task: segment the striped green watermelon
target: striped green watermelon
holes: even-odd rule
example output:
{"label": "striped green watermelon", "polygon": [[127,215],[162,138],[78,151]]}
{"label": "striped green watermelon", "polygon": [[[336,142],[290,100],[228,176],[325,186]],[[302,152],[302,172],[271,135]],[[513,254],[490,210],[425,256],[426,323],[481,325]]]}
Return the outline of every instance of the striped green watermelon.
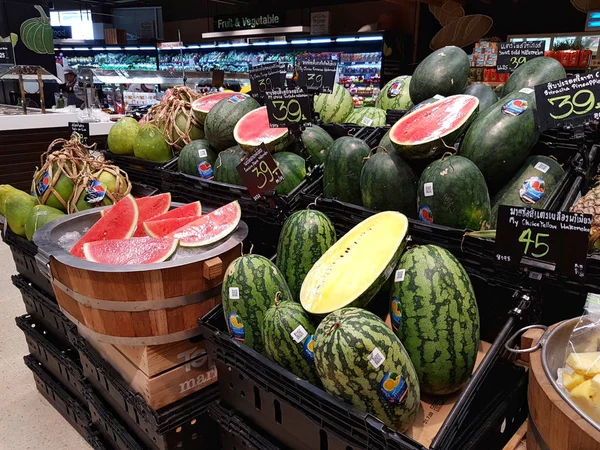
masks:
{"label": "striped green watermelon", "polygon": [[351,95],[344,87],[339,84],[334,84],[333,94],[319,94],[314,97],[314,109],[316,113],[319,113],[321,120],[326,123],[344,123],[346,118],[353,112],[353,101]]}
{"label": "striped green watermelon", "polygon": [[381,127],[386,125],[386,114],[384,110],[378,108],[372,107],[364,107],[360,108],[356,108],[345,120],[346,123],[351,123],[356,124],[361,126],[374,127]]}
{"label": "striped green watermelon", "polygon": [[236,145],[236,141],[234,137],[234,130],[237,123],[245,114],[260,107],[259,103],[250,96],[243,94],[236,94],[228,98],[222,100],[217,103],[211,108],[206,117],[204,125],[206,139],[208,139],[216,150],[221,150]]}
{"label": "striped green watermelon", "polygon": [[403,75],[390,80],[383,88],[377,97],[375,106],[385,111],[390,110],[400,110],[405,111],[410,109],[413,105],[409,92],[409,88],[412,76]]}
{"label": "striped green watermelon", "polygon": [[264,144],[270,152],[274,152],[282,150],[289,146],[293,139],[287,128],[271,128],[268,117],[266,106],[250,111],[241,118],[235,126],[233,134],[236,141],[241,148],[248,152],[252,152],[261,145]]}
{"label": "striped green watermelon", "polygon": [[265,313],[274,303],[277,292],[281,301],[292,301],[292,297],[288,287],[279,269],[267,259],[258,255],[247,255],[236,259],[228,267],[223,281],[221,294],[225,318],[230,332],[233,338],[244,343],[258,352],[264,353],[264,345],[262,335],[262,326]]}
{"label": "striped green watermelon", "polygon": [[213,168],[217,158],[217,154],[212,147],[208,140],[201,139],[195,140],[184,146],[179,155],[178,160],[178,170],[183,173],[206,179],[212,179],[214,174]]}
{"label": "striped green watermelon", "polygon": [[263,338],[266,356],[295,375],[315,385],[320,384],[314,366],[314,338],[315,328],[303,307],[296,302],[281,302],[276,300],[274,305],[266,311],[263,322]]}
{"label": "striped green watermelon", "polygon": [[244,186],[244,183],[236,168],[248,154],[238,146],[235,146],[220,152],[214,165],[214,181],[236,185]]}
{"label": "striped green watermelon", "polygon": [[275,190],[278,195],[286,195],[293,191],[304,179],[306,175],[306,161],[300,156],[290,152],[279,152],[272,155],[278,167],[284,178],[283,182],[278,185]]}
{"label": "striped green watermelon", "polygon": [[277,251],[276,265],[280,268],[293,296],[294,300],[299,301],[300,290],[306,275],[318,260],[336,241],[336,235],[334,227],[329,218],[321,212],[313,210],[302,210],[294,213],[286,220],[280,233]]}
{"label": "striped green watermelon", "polygon": [[210,94],[199,98],[192,103],[192,111],[194,116],[198,122],[202,125],[204,124],[207,115],[210,111],[214,105],[220,101],[228,98],[236,94],[232,92],[217,92],[219,93]]}
{"label": "striped green watermelon", "polygon": [[419,379],[410,358],[401,342],[382,320],[372,313],[359,308],[343,308],[327,316],[317,327],[314,337],[314,356],[316,369],[326,391],[352,405],[358,410],[371,414],[393,429],[402,432],[407,430],[415,420],[421,404],[420,399]]}
{"label": "striped green watermelon", "polygon": [[404,271],[403,281],[394,282],[390,307],[391,321],[393,327],[409,354],[419,377],[422,393],[441,395],[449,394],[458,390],[464,385],[472,374],[479,345],[479,312],[470,279],[461,264],[447,250],[431,245],[413,247],[405,252],[396,268]]}
{"label": "striped green watermelon", "polygon": [[353,203],[359,205],[362,203],[360,187],[360,176],[364,158],[368,156],[370,150],[368,145],[360,139],[352,137],[345,136],[336,140],[326,153],[323,182],[324,184],[324,193],[326,197],[335,198],[345,202]]}
{"label": "striped green watermelon", "polygon": [[334,142],[334,139],[321,127],[315,125],[306,128],[302,133],[301,138],[312,160],[313,165],[315,165],[323,163],[325,158],[325,153]]}

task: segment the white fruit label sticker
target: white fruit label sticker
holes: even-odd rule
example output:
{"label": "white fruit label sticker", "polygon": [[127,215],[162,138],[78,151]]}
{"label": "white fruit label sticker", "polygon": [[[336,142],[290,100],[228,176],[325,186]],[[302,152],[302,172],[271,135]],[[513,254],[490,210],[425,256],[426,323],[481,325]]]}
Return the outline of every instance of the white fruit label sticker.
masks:
{"label": "white fruit label sticker", "polygon": [[534,90],[530,88],[522,88],[519,92],[521,93],[530,94],[534,92]]}
{"label": "white fruit label sticker", "polygon": [[542,162],[538,162],[534,167],[543,173],[547,173],[550,167],[546,164]]}
{"label": "white fruit label sticker", "polygon": [[395,273],[394,281],[396,282],[400,282],[404,281],[405,275],[405,269],[398,269]]}
{"label": "white fruit label sticker", "polygon": [[301,325],[299,325],[295,330],[290,333],[291,336],[294,341],[294,342],[299,343],[305,339],[308,335],[308,333],[305,328]]}
{"label": "white fruit label sticker", "polygon": [[229,290],[229,295],[230,299],[236,300],[240,298],[239,292],[239,288],[237,287],[230,287]]}
{"label": "white fruit label sticker", "polygon": [[199,149],[198,151],[199,157],[207,157],[207,150],[205,149]]}
{"label": "white fruit label sticker", "polygon": [[437,94],[432,98],[438,100],[443,100],[445,97],[441,95]]}
{"label": "white fruit label sticker", "polygon": [[366,126],[371,126],[373,123],[373,119],[366,117],[365,117],[361,120],[361,124],[362,124]]}
{"label": "white fruit label sticker", "polygon": [[425,197],[433,196],[434,195],[433,188],[433,182],[429,182],[424,184],[424,193]]}
{"label": "white fruit label sticker", "polygon": [[384,356],[379,349],[375,347],[371,353],[368,358],[369,361],[375,369],[379,368],[383,363],[385,361],[385,357]]}

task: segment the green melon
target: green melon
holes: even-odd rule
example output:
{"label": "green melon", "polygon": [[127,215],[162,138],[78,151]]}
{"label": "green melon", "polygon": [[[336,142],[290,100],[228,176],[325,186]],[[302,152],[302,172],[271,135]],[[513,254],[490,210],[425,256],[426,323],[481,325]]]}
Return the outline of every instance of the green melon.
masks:
{"label": "green melon", "polygon": [[302,133],[301,138],[311,158],[311,162],[315,165],[323,163],[325,158],[325,153],[334,142],[334,139],[322,128],[315,125],[306,128]]}
{"label": "green melon", "polygon": [[404,432],[412,425],[416,418],[421,404],[420,399],[419,379],[410,358],[401,342],[380,318],[372,313],[358,308],[344,308],[327,316],[316,329],[314,339],[314,356],[316,370],[326,391],[361,411],[371,414],[396,431]]}
{"label": "green melon", "polygon": [[284,177],[284,180],[277,186],[275,190],[278,195],[287,195],[293,191],[296,187],[302,183],[306,175],[306,161],[300,156],[290,152],[279,152],[272,155],[277,164],[280,171]]}
{"label": "green melon", "polygon": [[462,387],[470,377],[474,367],[479,346],[479,314],[475,296],[470,279],[461,264],[447,250],[431,245],[413,247],[405,252],[397,266],[398,270],[404,270],[403,280],[394,283],[390,305],[390,315],[393,328],[409,354],[419,378],[421,391],[428,394],[443,395],[453,393]]}
{"label": "green melon", "polygon": [[170,160],[173,156],[170,148],[163,136],[159,128],[152,124],[145,124],[140,127],[140,131],[136,137],[134,145],[134,155],[139,158],[151,161],[160,162],[165,162]]}
{"label": "green melon", "polygon": [[223,282],[221,294],[225,318],[232,336],[260,353],[264,353],[264,344],[262,336],[262,329],[265,312],[274,304],[275,298],[278,293],[281,302],[292,301],[292,297],[288,287],[279,269],[267,259],[258,255],[247,255],[236,259],[227,268]]}
{"label": "green melon", "polygon": [[453,46],[448,46],[440,49],[431,54],[420,63],[413,73],[409,88],[411,100],[415,105],[436,95],[450,96],[464,93],[467,86],[470,64],[467,54],[460,48]]}
{"label": "green melon", "polygon": [[344,123],[347,117],[352,113],[354,105],[351,95],[344,87],[339,84],[334,84],[333,94],[319,94],[314,97],[314,111],[319,114],[321,120],[326,123]]}
{"label": "green melon", "polygon": [[565,69],[559,61],[555,59],[547,57],[539,57],[530,60],[520,66],[511,74],[502,91],[502,95],[505,96],[525,88],[529,88],[533,89],[536,85],[545,84],[549,82],[559,80],[567,77]]}
{"label": "green melon", "polygon": [[240,186],[244,186],[244,183],[236,167],[241,163],[243,159],[247,157],[247,153],[238,146],[235,146],[221,152],[220,152],[214,165],[214,181],[236,185]]}
{"label": "green melon", "polygon": [[384,110],[378,108],[370,107],[363,107],[361,108],[356,108],[345,120],[346,123],[356,124],[360,126],[373,127],[382,127],[386,125],[386,114]]}
{"label": "green melon", "polygon": [[11,230],[16,234],[23,237],[26,237],[26,224],[31,214],[33,209],[38,203],[36,198],[23,192],[22,194],[14,194],[8,197],[5,202],[5,215],[6,221]]}
{"label": "green melon", "polygon": [[363,160],[370,152],[369,146],[363,141],[357,138],[345,136],[336,140],[326,153],[323,182],[324,184],[324,193],[326,197],[336,198],[342,201],[360,205],[362,201],[360,186],[360,175],[362,170]]}
{"label": "green melon", "polygon": [[225,99],[221,100],[211,108],[206,117],[204,127],[206,137],[211,143],[216,150],[222,150],[236,145],[234,134],[234,130],[237,123],[244,115],[251,111],[260,107],[260,104],[250,96],[243,94],[237,94]]}
{"label": "green melon", "polygon": [[214,175],[214,166],[217,158],[217,154],[210,144],[209,140],[199,139],[187,144],[181,151],[178,158],[178,170],[183,173],[199,177],[205,179],[212,179]]}
{"label": "green melon", "polygon": [[375,106],[385,111],[390,110],[397,110],[406,111],[413,107],[409,92],[409,88],[412,77],[403,75],[393,79],[386,84],[380,92],[377,98]]}
{"label": "green melon", "polygon": [[498,101],[498,97],[494,91],[490,86],[480,83],[476,83],[471,85],[463,92],[467,95],[473,95],[479,99],[479,112],[482,113]]}
{"label": "green melon", "polygon": [[128,117],[123,117],[112,127],[108,135],[108,147],[110,151],[115,154],[133,155],[134,153],[133,149],[136,138],[140,128],[139,123],[134,118]]}
{"label": "green melon", "polygon": [[[66,173],[62,172],[61,173],[53,186],[55,191],[65,203],[64,206],[55,193],[50,193],[44,203],[42,200],[47,189],[49,189],[55,176],[60,170],[58,163],[56,163],[51,166],[49,171],[45,172],[38,172],[39,174],[35,180],[35,194],[39,202],[56,209],[67,212],[68,202],[73,194],[75,184],[73,180],[68,177]],[[71,168],[71,162],[66,162],[66,165]]]}
{"label": "green melon", "polygon": [[30,241],[32,241],[34,235],[37,230],[43,226],[66,215],[64,212],[55,208],[43,205],[37,205],[33,207],[25,224],[25,232],[26,238]]}
{"label": "green melon", "polygon": [[302,210],[294,213],[286,220],[281,231],[278,242],[276,264],[282,272],[295,301],[299,301],[301,287],[306,275],[318,260],[336,241],[336,235],[334,227],[329,218],[319,211],[309,210]]}
{"label": "green melon", "polygon": [[466,158],[459,156],[446,156],[432,163],[425,169],[420,177],[417,198],[419,218],[424,222],[437,224],[460,229],[480,230],[489,228],[491,216],[490,199],[485,179],[475,164]]}

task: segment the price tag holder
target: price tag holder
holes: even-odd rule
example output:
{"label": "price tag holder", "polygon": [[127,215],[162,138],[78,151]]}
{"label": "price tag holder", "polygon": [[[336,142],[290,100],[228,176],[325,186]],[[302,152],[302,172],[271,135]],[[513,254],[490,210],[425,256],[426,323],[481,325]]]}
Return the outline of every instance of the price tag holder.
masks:
{"label": "price tag holder", "polygon": [[255,152],[246,158],[237,166],[237,170],[241,177],[250,194],[255,201],[259,199],[262,193],[274,192],[276,186],[282,182],[284,178],[278,167],[276,162],[266,148],[261,145]]}
{"label": "price tag holder", "polygon": [[592,220],[592,215],[552,211],[522,207],[500,206],[498,213],[496,244],[496,261],[516,266],[524,265],[551,272],[556,272],[571,277],[584,277],[585,271],[589,233],[591,228]]}
{"label": "price tag holder", "polygon": [[592,119],[600,120],[600,71],[590,73],[543,84],[535,86],[536,106],[536,119],[541,131],[569,124],[576,125]]}
{"label": "price tag holder", "polygon": [[333,89],[337,72],[338,62],[330,59],[328,60],[308,60],[300,62],[298,77],[298,86],[306,87],[309,93],[333,93]]}
{"label": "price tag holder", "polygon": [[266,96],[265,103],[271,128],[286,128],[304,126],[311,126],[312,116],[311,104],[312,100],[308,93],[298,87],[295,88],[276,91],[265,92]]}
{"label": "price tag holder", "polygon": [[526,62],[537,57],[544,56],[545,42],[543,41],[529,41],[525,42],[507,42],[499,44],[496,71],[499,73],[508,73],[512,72]]}
{"label": "price tag holder", "polygon": [[13,52],[13,48],[11,43],[7,42],[4,42],[0,43],[0,64],[14,64]]}
{"label": "price tag holder", "polygon": [[284,63],[275,62],[266,64],[252,66],[249,71],[249,75],[251,86],[251,94],[253,98],[265,101],[265,92],[275,90],[280,90],[285,88],[285,84],[286,68]]}
{"label": "price tag holder", "polygon": [[87,139],[90,135],[90,125],[89,123],[81,122],[69,122],[68,125],[72,132],[75,132],[82,136],[84,142],[88,140]]}

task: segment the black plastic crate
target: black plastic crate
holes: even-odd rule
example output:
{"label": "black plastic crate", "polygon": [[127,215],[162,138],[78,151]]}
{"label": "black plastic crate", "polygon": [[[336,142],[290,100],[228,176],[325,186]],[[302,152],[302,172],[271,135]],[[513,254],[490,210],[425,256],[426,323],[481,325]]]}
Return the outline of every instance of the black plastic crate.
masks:
{"label": "black plastic crate", "polygon": [[273,442],[271,437],[267,436],[262,432],[249,425],[245,420],[235,413],[235,411],[219,402],[215,402],[209,408],[209,413],[212,419],[219,424],[221,432],[221,446],[222,450],[278,450],[283,448],[281,444]]}
{"label": "black plastic crate", "polygon": [[154,195],[159,192],[160,186],[156,187],[134,182],[132,184],[131,195],[136,198],[140,198]]}
{"label": "black plastic crate", "polygon": [[131,389],[118,373],[80,336],[73,336],[72,343],[79,353],[85,377],[91,384],[96,394],[102,398],[134,434],[141,443],[148,447],[160,450],[190,449],[199,450],[211,450],[215,448],[214,444],[218,438],[218,430],[215,424],[208,419],[207,406],[218,398],[219,392],[217,384],[213,384],[174,403],[157,410],[150,408],[141,396]]}
{"label": "black plastic crate", "polygon": [[175,160],[174,158],[166,162],[157,162],[144,160],[135,156],[121,155],[117,155],[108,151],[103,152],[105,159],[113,162],[128,174],[130,181],[142,183],[160,189],[162,185],[162,170],[166,165]]}
{"label": "black plastic crate", "polygon": [[63,387],[49,372],[45,370],[41,362],[31,355],[24,356],[24,362],[33,373],[37,389],[49,402],[76,430],[85,439],[90,441],[95,434],[92,428],[92,424],[90,415],[86,407],[68,393]]}
{"label": "black plastic crate", "polygon": [[37,288],[22,275],[14,275],[11,277],[13,283],[21,292],[25,307],[27,312],[37,319],[41,321],[46,328],[54,335],[64,343],[68,343],[70,334],[76,333],[75,325],[61,312],[59,307],[54,298],[49,296],[44,292]]}
{"label": "black plastic crate", "polygon": [[42,323],[30,315],[24,315],[15,319],[18,327],[24,332],[30,353],[68,390],[70,394],[76,398],[82,403],[87,403],[84,394],[84,378],[78,352],[69,345],[66,345],[45,328]]}

